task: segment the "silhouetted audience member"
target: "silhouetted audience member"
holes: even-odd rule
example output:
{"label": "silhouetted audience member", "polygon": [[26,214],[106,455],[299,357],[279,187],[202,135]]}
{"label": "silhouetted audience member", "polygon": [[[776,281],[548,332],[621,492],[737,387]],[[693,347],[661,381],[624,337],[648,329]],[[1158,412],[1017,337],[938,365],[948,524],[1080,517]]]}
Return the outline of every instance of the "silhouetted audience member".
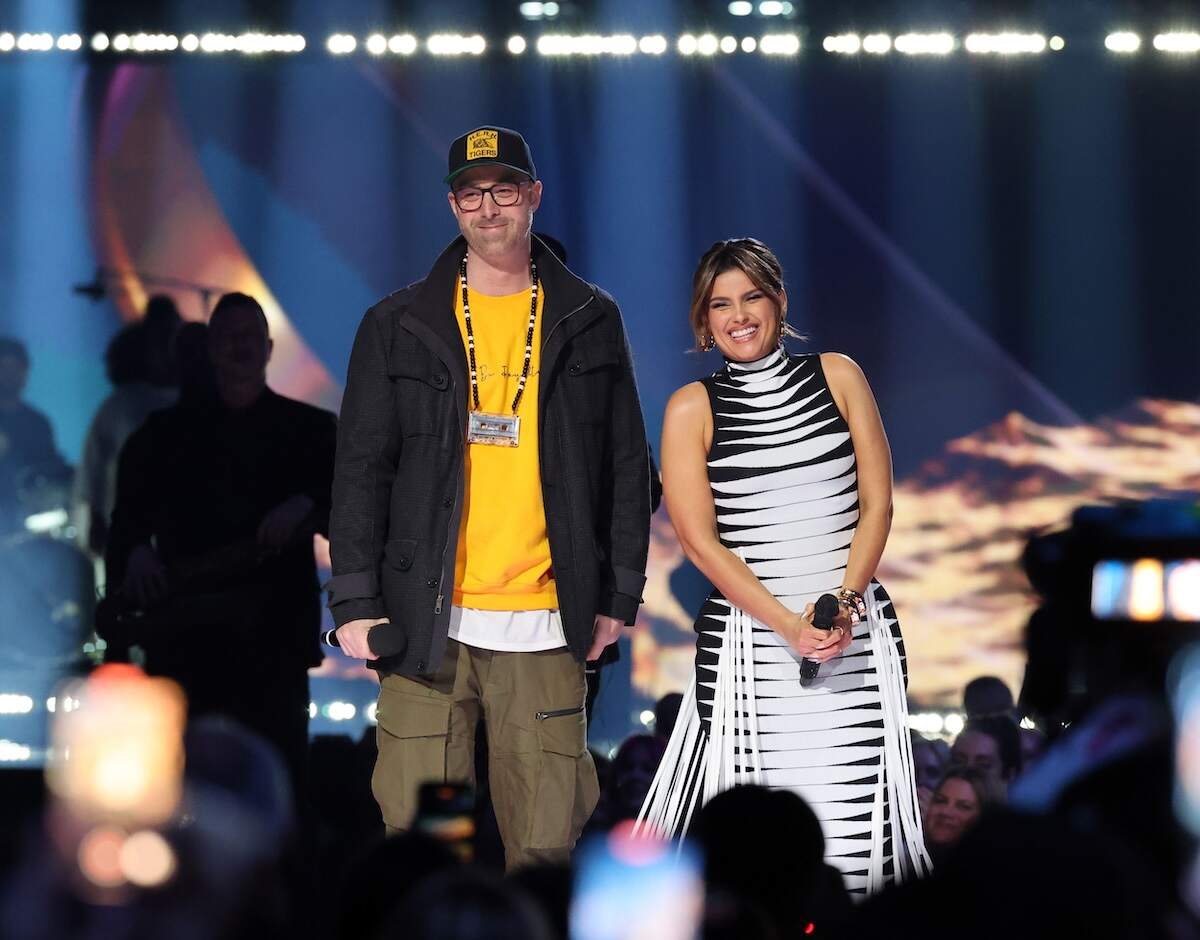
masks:
{"label": "silhouetted audience member", "polygon": [[150,332],[141,321],[121,329],[109,343],[105,356],[107,377],[113,388],[94,414],[85,438],[80,464],[76,473],[73,500],[80,543],[94,554],[103,554],[116,493],[117,460],[124,443],[152,412],[168,407],[176,400],[176,389],[152,381],[152,376],[159,353],[150,349]]}
{"label": "silhouetted audience member", "polygon": [[1035,728],[1019,727],[1022,762],[1022,773],[1036,764],[1047,747],[1047,736],[1040,730]]}
{"label": "silhouetted audience member", "polygon": [[544,914],[516,883],[504,881],[498,876],[475,868],[444,870],[427,878],[405,894],[384,928],[378,935],[379,940],[530,940],[552,940],[553,932]]}
{"label": "silhouetted audience member", "polygon": [[1007,685],[996,676],[980,676],[967,683],[963,693],[963,708],[968,721],[975,719],[1000,716],[1013,718],[1014,702],[1013,696]]}
{"label": "silhouetted audience member", "polygon": [[70,470],[56,448],[50,423],[44,414],[29,405],[22,398],[28,379],[30,360],[25,346],[16,339],[0,336],[0,534],[22,530],[25,516],[39,508],[32,499],[33,492],[43,480],[53,484],[67,484],[70,478]]}
{"label": "silhouetted audience member", "polygon": [[218,399],[215,376],[208,349],[208,324],[194,322],[183,324],[175,334],[171,349],[172,360],[179,383],[179,403],[191,407],[207,407],[215,404]]}
{"label": "silhouetted audience member", "polygon": [[647,795],[666,746],[666,741],[654,735],[643,734],[630,736],[622,743],[613,759],[603,786],[600,799],[586,830],[590,832],[607,831],[621,821],[636,818]]}
{"label": "silhouetted audience member", "polygon": [[[366,850],[359,853],[346,868],[341,880],[340,895],[341,901],[336,936],[344,940],[366,940],[387,935],[382,932],[393,912],[409,892],[429,876],[459,867],[458,857],[447,845],[422,832],[410,831],[386,838],[377,835]],[[407,936],[396,932],[397,937]]]}
{"label": "silhouetted audience member", "polygon": [[1022,768],[1020,733],[1018,726],[1011,718],[996,716],[969,720],[954,742],[951,748],[951,764],[955,767],[967,767],[977,770],[990,777],[1004,789],[1016,779]]}
{"label": "silhouetted audience member", "polygon": [[935,788],[924,816],[924,831],[926,846],[936,864],[944,863],[949,853],[986,812],[1004,803],[1004,791],[993,777],[980,770],[963,767],[952,767]]}
{"label": "silhouetted audience member", "polygon": [[798,794],[789,790],[771,790],[757,786],[739,786],[718,794],[696,814],[690,833],[705,854],[705,878],[708,891],[725,891],[764,911],[780,938],[802,937],[811,922],[822,932],[848,917],[852,906],[839,872],[824,863],[825,839],[817,816]]}
{"label": "silhouetted audience member", "polygon": [[183,322],[175,302],[169,295],[153,295],[147,303],[141,323],[145,332],[145,347],[147,370],[147,380],[153,384],[164,387],[179,385],[179,379],[172,355],[172,343]]}
{"label": "silhouetted audience member", "polygon": [[507,875],[507,880],[519,886],[544,914],[553,936],[559,940],[568,940],[570,912],[574,874],[570,867],[563,865],[537,865],[523,867]]}
{"label": "silhouetted audience member", "polygon": [[320,596],[312,543],[313,532],[327,532],[336,420],[329,413],[274,393],[265,382],[272,345],[265,315],[256,300],[242,293],[223,296],[212,314],[207,337],[219,397],[210,407],[195,407],[189,400],[153,415],[128,441],[119,462],[117,499],[106,557],[111,605],[127,616],[107,623],[114,649],[134,641],[144,649],[147,671],[179,680],[188,696],[190,714],[226,714],[263,736],[281,751],[299,798],[303,801],[307,760],[308,668],[319,663]]}
{"label": "silhouetted audience member", "polygon": [[682,693],[675,692],[664,695],[656,702],[654,710],[655,718],[654,735],[668,742],[675,726],[682,701]]}

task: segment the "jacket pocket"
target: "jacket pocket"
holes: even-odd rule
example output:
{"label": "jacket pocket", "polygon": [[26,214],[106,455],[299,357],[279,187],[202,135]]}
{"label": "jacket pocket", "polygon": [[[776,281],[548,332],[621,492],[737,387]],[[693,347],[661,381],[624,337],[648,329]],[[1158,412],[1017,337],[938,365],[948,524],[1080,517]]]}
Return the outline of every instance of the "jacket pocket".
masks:
{"label": "jacket pocket", "polygon": [[403,572],[409,571],[415,565],[418,543],[418,539],[395,539],[387,541],[384,551],[385,559],[391,567]]}
{"label": "jacket pocket", "polygon": [[451,385],[449,374],[439,362],[405,358],[399,361],[389,362],[388,373],[393,383],[400,427],[402,436],[407,437],[440,434],[442,422],[448,419],[448,412],[453,403],[446,393]]}

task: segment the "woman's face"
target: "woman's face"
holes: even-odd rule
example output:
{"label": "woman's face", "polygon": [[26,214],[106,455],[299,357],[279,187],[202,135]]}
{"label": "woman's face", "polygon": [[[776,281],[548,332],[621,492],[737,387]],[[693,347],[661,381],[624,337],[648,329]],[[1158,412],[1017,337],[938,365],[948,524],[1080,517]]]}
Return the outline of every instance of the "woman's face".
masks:
{"label": "woman's face", "polygon": [[719,274],[714,281],[707,308],[708,328],[718,348],[728,360],[746,362],[754,361],[768,354],[777,345],[780,322],[780,314],[774,299],[757,287],[751,279],[738,267]]}
{"label": "woman's face", "polygon": [[973,787],[963,779],[951,778],[943,782],[934,794],[925,819],[925,837],[930,844],[946,846],[955,844],[980,815],[980,806]]}

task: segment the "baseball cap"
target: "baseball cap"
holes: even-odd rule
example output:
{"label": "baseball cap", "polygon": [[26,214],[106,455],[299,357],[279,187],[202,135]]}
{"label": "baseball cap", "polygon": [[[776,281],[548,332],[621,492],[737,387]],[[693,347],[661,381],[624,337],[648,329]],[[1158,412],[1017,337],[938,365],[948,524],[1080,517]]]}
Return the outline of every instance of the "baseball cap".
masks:
{"label": "baseball cap", "polygon": [[520,133],[507,128],[492,126],[481,126],[459,137],[450,145],[448,157],[448,174],[443,181],[448,185],[462,172],[475,166],[498,165],[526,174],[533,180],[537,179],[536,169],[528,145]]}

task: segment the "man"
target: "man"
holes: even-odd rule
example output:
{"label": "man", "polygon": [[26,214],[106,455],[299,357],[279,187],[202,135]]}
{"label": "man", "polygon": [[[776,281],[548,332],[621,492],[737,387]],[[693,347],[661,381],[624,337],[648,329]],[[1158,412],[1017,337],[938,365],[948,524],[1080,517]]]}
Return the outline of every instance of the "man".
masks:
{"label": "man", "polygon": [[1003,793],[1022,771],[1020,733],[1017,725],[1011,718],[998,716],[970,719],[957,737],[951,749],[951,765],[957,767],[968,767],[978,771],[992,780]]}
{"label": "man", "polygon": [[374,792],[389,831],[408,829],[413,820],[420,783],[474,779],[474,731],[480,716],[487,722],[491,792],[508,865],[565,861],[597,799],[596,772],[586,747],[584,661],[596,659],[637,616],[648,548],[649,476],[644,427],[620,312],[609,295],[577,278],[530,232],[543,189],[522,135],[502,127],[481,127],[457,139],[449,151],[448,205],[462,232],[423,279],[369,309],[354,341],[342,411],[333,498],[330,603],[343,651],[368,660],[382,673]]}
{"label": "man", "polygon": [[55,447],[51,425],[43,414],[26,403],[22,397],[28,380],[29,358],[26,348],[19,340],[0,336],[0,532],[23,531],[24,517],[37,508],[29,501],[30,491],[47,482],[54,484],[69,483],[71,472]]}
{"label": "man", "polygon": [[144,612],[136,642],[145,649],[147,671],[179,680],[189,698],[189,715],[224,714],[260,734],[280,751],[302,803],[306,778],[308,701],[307,667],[319,664],[320,591],[312,545],[313,531],[326,532],[336,433],[336,419],[329,413],[276,394],[266,384],[266,369],[272,348],[266,317],[254,298],[236,293],[223,296],[211,315],[207,342],[218,392],[216,401],[186,396],[177,405],[154,414],[128,440],[119,460],[116,502],[106,557],[109,590],[128,611]]}

